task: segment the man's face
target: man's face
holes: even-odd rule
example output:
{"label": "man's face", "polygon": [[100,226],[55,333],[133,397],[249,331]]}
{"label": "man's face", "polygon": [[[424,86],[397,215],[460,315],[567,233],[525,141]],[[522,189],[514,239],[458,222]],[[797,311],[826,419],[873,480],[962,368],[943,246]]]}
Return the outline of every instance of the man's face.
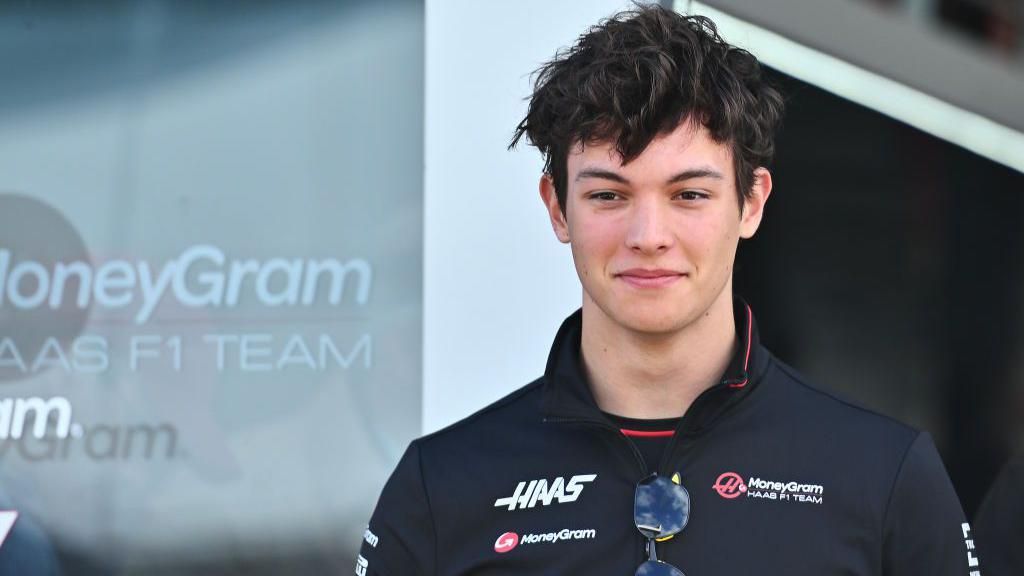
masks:
{"label": "man's face", "polygon": [[731,295],[731,276],[739,237],[748,238],[756,232],[771,185],[770,174],[760,167],[755,173],[753,197],[745,201],[741,215],[729,146],[714,142],[705,128],[686,121],[670,133],[654,140],[636,159],[624,166],[611,143],[576,146],[567,157],[566,216],[562,217],[550,178],[542,178],[541,192],[559,240],[570,243],[577,272],[584,289],[584,313],[600,315],[623,328],[642,333],[663,334],[682,330],[698,319],[720,298]]}

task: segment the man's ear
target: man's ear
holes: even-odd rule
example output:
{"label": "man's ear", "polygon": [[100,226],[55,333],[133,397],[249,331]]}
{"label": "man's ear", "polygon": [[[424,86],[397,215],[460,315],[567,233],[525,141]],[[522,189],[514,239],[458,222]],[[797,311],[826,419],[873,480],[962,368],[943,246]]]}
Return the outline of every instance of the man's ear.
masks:
{"label": "man's ear", "polygon": [[540,195],[548,212],[551,223],[558,240],[563,243],[569,243],[570,239],[568,227],[566,219],[560,207],[552,177],[545,173],[540,179],[539,186]]}
{"label": "man's ear", "polygon": [[740,237],[750,239],[758,229],[763,215],[763,211],[772,190],[772,180],[771,175],[765,167],[758,167],[753,174],[753,183],[750,196],[745,199],[740,226]]}

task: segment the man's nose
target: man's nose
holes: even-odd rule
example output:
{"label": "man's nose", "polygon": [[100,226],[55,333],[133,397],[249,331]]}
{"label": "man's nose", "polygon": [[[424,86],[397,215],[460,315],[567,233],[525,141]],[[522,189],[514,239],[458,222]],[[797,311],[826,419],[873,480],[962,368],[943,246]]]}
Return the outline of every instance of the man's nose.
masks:
{"label": "man's nose", "polygon": [[627,231],[626,243],[630,249],[637,252],[653,254],[667,250],[672,245],[674,237],[671,230],[670,213],[671,207],[654,199],[637,200],[629,216],[630,220]]}

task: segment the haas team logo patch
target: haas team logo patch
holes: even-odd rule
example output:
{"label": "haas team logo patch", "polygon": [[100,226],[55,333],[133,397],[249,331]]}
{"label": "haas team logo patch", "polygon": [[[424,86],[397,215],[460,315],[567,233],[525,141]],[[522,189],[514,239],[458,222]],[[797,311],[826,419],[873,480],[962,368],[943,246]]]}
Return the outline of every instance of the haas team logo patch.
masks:
{"label": "haas team logo patch", "polygon": [[722,497],[728,499],[733,499],[738,497],[745,493],[748,489],[742,478],[739,474],[732,472],[727,472],[720,475],[712,488]]}

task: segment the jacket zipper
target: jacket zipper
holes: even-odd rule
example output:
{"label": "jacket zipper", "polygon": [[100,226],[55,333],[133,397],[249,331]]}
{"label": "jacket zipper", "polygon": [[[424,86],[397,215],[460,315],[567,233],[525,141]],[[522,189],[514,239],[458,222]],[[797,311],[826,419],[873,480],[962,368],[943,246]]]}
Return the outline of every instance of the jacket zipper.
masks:
{"label": "jacket zipper", "polygon": [[557,423],[580,424],[590,425],[611,431],[628,445],[638,464],[644,477],[648,476],[648,467],[641,453],[634,443],[621,433],[621,431],[610,424],[606,422],[592,419],[580,418],[547,417],[542,420],[545,422]]}
{"label": "jacket zipper", "polygon": [[666,475],[670,478],[673,473],[677,472],[685,478],[684,470],[666,470],[665,467],[671,462],[677,459],[675,454],[678,448],[682,445],[680,440],[687,433],[684,415],[684,421],[670,438],[663,451],[657,467],[657,472],[661,475]]}
{"label": "jacket zipper", "polygon": [[[582,418],[548,417],[544,417],[543,422],[570,424],[580,424],[593,426],[611,431],[616,436],[620,438],[628,445],[638,464],[643,478],[649,475],[649,470],[641,452],[629,438],[622,434],[619,429],[606,422],[598,420]],[[646,559],[646,541],[637,550],[637,560],[641,563]],[[639,536],[639,532],[635,533]]]}
{"label": "jacket zipper", "polygon": [[716,394],[722,389],[717,385],[703,392],[697,397],[684,414],[680,423],[675,432],[666,445],[658,464],[657,470],[659,474],[666,474],[670,475],[675,472],[679,472],[685,478],[684,470],[665,470],[666,465],[676,459],[676,452],[681,440],[683,439],[692,431],[693,415],[699,412],[704,404],[708,403],[708,399],[712,394]]}

